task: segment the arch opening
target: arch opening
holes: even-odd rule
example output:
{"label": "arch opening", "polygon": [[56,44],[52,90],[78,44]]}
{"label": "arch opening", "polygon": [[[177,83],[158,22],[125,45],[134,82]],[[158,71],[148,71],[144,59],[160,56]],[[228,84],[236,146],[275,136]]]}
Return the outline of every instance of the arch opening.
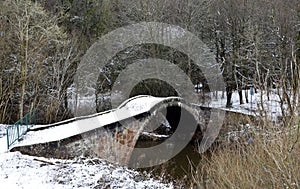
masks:
{"label": "arch opening", "polygon": [[[158,139],[154,137],[154,138],[145,137],[142,133],[136,142],[135,148],[149,148],[161,144],[169,138],[173,134],[177,134],[176,139],[179,139],[174,144],[174,146],[170,145],[170,153],[175,147],[176,149],[176,144],[180,143],[182,138],[187,137],[184,135],[188,134],[192,135],[192,138],[186,146],[177,154],[169,160],[162,164],[146,168],[142,168],[141,170],[150,170],[159,175],[164,167],[168,169],[171,172],[176,172],[172,175],[179,178],[186,173],[184,172],[190,168],[190,161],[197,163],[199,159],[200,155],[197,151],[198,145],[201,141],[203,136],[201,130],[200,125],[197,121],[194,114],[181,104],[174,104],[170,106],[160,108],[149,118],[161,121],[162,120],[159,115],[162,114],[165,116],[165,120],[162,121],[168,121],[171,128],[168,131],[170,136],[164,137]],[[188,132],[184,133],[179,133],[175,132],[178,127],[180,122],[186,124],[196,124],[197,128],[195,132],[191,133]],[[146,164],[147,158],[144,154],[134,154],[130,159],[130,165]],[[154,126],[150,119],[147,125],[146,124],[144,129],[158,127],[152,131],[156,134],[163,136],[164,129],[166,129],[162,124]],[[159,153],[169,153],[164,151],[161,152],[157,151],[157,158],[159,158]],[[156,159],[152,161],[160,161],[160,159]],[[158,121],[154,122],[154,123],[158,124]],[[176,164],[176,166],[173,165]]]}
{"label": "arch opening", "polygon": [[[197,144],[201,142],[203,136],[200,125],[196,120],[194,115],[188,110],[182,106],[178,104],[174,104],[172,105],[160,108],[156,111],[151,114],[153,114],[149,119],[138,139],[135,145],[135,148],[145,148],[157,145],[162,143],[174,134],[176,134],[176,138],[180,143],[180,140],[184,141],[184,138],[192,136],[191,140],[188,142],[191,144]],[[189,131],[182,133],[175,132],[179,126],[180,122],[187,126],[190,125],[196,125],[197,128],[196,131]]]}

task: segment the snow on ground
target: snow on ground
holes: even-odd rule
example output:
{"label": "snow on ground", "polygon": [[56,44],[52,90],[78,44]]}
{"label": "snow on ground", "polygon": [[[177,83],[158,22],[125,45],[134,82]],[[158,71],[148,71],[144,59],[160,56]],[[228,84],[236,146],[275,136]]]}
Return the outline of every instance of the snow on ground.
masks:
{"label": "snow on ground", "polygon": [[5,153],[3,152],[7,152],[7,141],[6,137],[2,137],[1,139],[0,137],[0,154]]}
{"label": "snow on ground", "polygon": [[[224,94],[224,98],[222,98],[222,92],[220,91],[218,92],[218,96],[217,100],[216,97],[211,92],[209,95],[211,99],[211,102],[207,104],[209,105],[207,106],[214,108],[218,108],[230,111],[242,113],[250,115],[259,115],[259,109],[262,101],[266,111],[270,119],[274,120],[279,116],[281,116],[281,112],[280,101],[279,97],[276,93],[272,92],[269,95],[269,99],[265,92],[263,92],[257,91],[251,98],[250,90],[245,90],[248,94],[249,103],[246,103],[245,92],[244,90],[243,93],[243,98],[244,104],[240,105],[239,96],[237,91],[233,91],[231,103],[232,101],[232,107],[228,108],[229,107],[225,107],[226,103],[226,93]],[[262,96],[262,100],[261,102],[261,98]]]}
{"label": "snow on ground", "polygon": [[0,124],[0,154],[6,152],[7,150],[7,142],[6,133],[6,129],[8,125],[6,125]]}
{"label": "snow on ground", "polygon": [[7,125],[0,124],[0,138],[4,137],[6,135],[6,131]]}
{"label": "snow on ground", "polygon": [[49,159],[24,155],[18,152],[12,152],[8,153],[4,153],[0,155],[0,178],[1,188],[19,189],[46,188],[52,189],[56,188],[60,189],[83,188],[91,189],[90,188],[98,189],[107,188],[122,188],[126,189],[141,188],[173,188],[173,184],[164,184],[162,181],[151,178],[150,175],[143,175],[135,171],[133,171],[123,167],[117,167],[102,160],[98,159],[88,159],[80,158],[73,160],[69,160]]}

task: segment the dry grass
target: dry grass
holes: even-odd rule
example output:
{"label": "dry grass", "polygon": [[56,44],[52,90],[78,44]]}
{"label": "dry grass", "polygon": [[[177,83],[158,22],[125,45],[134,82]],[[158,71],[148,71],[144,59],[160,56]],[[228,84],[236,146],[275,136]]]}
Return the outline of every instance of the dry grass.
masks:
{"label": "dry grass", "polygon": [[249,144],[244,142],[238,142],[234,144],[229,144],[218,148],[208,156],[204,156],[197,170],[194,170],[194,185],[198,188],[300,188],[300,142],[295,142],[298,134],[295,128],[291,131],[282,132],[274,132],[268,135],[258,134],[254,137],[254,142]]}

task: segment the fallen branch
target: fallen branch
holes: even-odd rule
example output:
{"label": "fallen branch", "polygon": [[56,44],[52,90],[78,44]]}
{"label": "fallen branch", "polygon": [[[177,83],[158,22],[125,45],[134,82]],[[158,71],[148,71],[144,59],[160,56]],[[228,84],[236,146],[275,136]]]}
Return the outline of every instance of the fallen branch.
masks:
{"label": "fallen branch", "polygon": [[56,164],[50,161],[42,160],[34,158],[34,159],[32,160],[37,161],[48,164],[52,165],[56,165]]}

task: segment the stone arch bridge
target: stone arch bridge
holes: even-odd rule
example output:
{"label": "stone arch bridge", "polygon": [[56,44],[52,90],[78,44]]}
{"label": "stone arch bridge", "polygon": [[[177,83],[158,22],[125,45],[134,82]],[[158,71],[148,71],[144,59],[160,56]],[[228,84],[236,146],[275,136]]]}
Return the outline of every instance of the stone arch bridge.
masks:
{"label": "stone arch bridge", "polygon": [[[219,130],[215,131],[216,129],[209,131],[208,125],[213,124],[218,124],[217,122],[211,123],[210,117],[222,116],[220,111],[214,112],[196,105],[185,102],[182,98],[174,97],[161,98],[143,95],[131,98],[125,101],[116,109],[92,115],[75,118],[55,124],[49,125],[35,126],[25,135],[23,140],[18,143],[9,150],[14,151],[19,151],[24,154],[56,158],[72,158],[80,156],[87,156],[98,157],[127,166],[132,163],[131,159],[135,156],[135,160],[146,156],[150,156],[154,154],[137,153],[134,151],[136,143],[142,132],[155,130],[163,123],[168,123],[171,127],[175,136],[171,142],[180,144],[190,141],[194,135],[196,130],[201,133],[201,139],[198,137],[202,144],[205,144],[216,137]],[[161,150],[168,150],[167,148]]]}

